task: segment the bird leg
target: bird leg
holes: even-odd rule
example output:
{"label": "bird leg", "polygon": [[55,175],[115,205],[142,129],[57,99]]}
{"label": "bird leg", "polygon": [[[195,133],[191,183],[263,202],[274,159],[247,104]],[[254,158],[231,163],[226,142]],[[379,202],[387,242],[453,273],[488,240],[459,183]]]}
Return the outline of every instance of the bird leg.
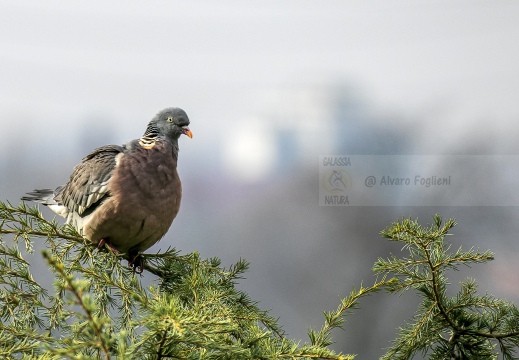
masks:
{"label": "bird leg", "polygon": [[[144,271],[144,258],[138,253],[133,253],[130,251],[128,255],[128,266],[134,269],[134,272],[140,274]],[[121,252],[113,246],[110,242],[105,239],[101,239],[98,244],[98,249],[101,249],[103,246],[107,248],[118,256]]]}
{"label": "bird leg", "polygon": [[133,253],[130,251],[128,255],[128,263],[129,267],[133,268],[135,273],[141,274],[143,272],[144,268],[144,258],[137,252],[138,253]]}
{"label": "bird leg", "polygon": [[111,243],[104,239],[101,239],[98,244],[98,249],[102,248],[104,246],[110,250],[117,255],[118,254],[120,254],[120,251],[115,248]]}

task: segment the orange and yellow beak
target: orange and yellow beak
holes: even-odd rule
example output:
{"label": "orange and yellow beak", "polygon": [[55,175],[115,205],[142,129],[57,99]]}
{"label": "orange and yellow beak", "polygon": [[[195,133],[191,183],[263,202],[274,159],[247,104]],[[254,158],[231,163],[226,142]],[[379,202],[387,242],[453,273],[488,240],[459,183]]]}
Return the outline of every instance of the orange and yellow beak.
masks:
{"label": "orange and yellow beak", "polygon": [[191,138],[193,137],[192,133],[188,127],[187,126],[183,126],[185,127],[182,127],[182,132],[185,136],[186,135]]}

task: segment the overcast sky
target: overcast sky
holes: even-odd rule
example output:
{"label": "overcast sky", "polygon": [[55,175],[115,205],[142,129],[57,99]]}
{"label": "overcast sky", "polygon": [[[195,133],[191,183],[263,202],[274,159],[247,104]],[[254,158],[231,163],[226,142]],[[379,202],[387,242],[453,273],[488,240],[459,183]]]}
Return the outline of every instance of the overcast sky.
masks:
{"label": "overcast sky", "polygon": [[[59,1],[0,1],[0,120],[7,135],[23,129],[30,137],[49,136],[47,129],[61,128],[73,137],[84,122],[99,118],[101,123],[108,119],[117,123],[116,140],[125,141],[141,133],[144,124],[161,108],[174,105],[185,108],[192,118],[194,131],[201,144],[209,144],[214,137],[221,136],[238,122],[247,122],[263,107],[265,94],[283,87],[302,88],[330,82],[346,82],[357,88],[373,111],[396,113],[408,122],[423,121],[423,127],[449,124],[450,131],[480,136],[490,131],[507,136],[511,126],[515,132],[519,108],[515,99],[519,89],[519,3],[515,1],[292,1],[220,2],[204,1],[185,2],[167,1],[104,1],[73,2]],[[484,125],[480,122],[491,117],[493,121]]]}

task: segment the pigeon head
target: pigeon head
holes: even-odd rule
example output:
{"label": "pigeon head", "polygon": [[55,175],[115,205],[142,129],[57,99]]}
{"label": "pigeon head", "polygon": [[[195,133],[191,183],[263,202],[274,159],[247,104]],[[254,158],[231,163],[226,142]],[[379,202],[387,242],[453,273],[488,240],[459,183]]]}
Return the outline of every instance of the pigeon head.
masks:
{"label": "pigeon head", "polygon": [[170,140],[176,140],[183,134],[192,138],[192,133],[187,126],[191,123],[185,111],[179,108],[166,108],[158,113],[149,123],[143,138],[155,138],[158,136],[163,136]]}

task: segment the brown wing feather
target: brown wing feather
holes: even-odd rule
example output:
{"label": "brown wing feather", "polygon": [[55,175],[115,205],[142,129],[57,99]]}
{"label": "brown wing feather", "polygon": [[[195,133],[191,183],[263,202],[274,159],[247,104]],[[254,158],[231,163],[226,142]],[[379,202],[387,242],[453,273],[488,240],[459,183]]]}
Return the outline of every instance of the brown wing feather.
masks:
{"label": "brown wing feather", "polygon": [[124,148],[116,145],[107,145],[96,149],[82,160],[82,162],[75,167],[69,181],[61,190],[55,199],[67,207],[71,211],[81,215],[87,211],[92,211],[103,198],[109,196],[109,185],[110,179],[117,164],[116,157],[120,154],[124,152]]}

